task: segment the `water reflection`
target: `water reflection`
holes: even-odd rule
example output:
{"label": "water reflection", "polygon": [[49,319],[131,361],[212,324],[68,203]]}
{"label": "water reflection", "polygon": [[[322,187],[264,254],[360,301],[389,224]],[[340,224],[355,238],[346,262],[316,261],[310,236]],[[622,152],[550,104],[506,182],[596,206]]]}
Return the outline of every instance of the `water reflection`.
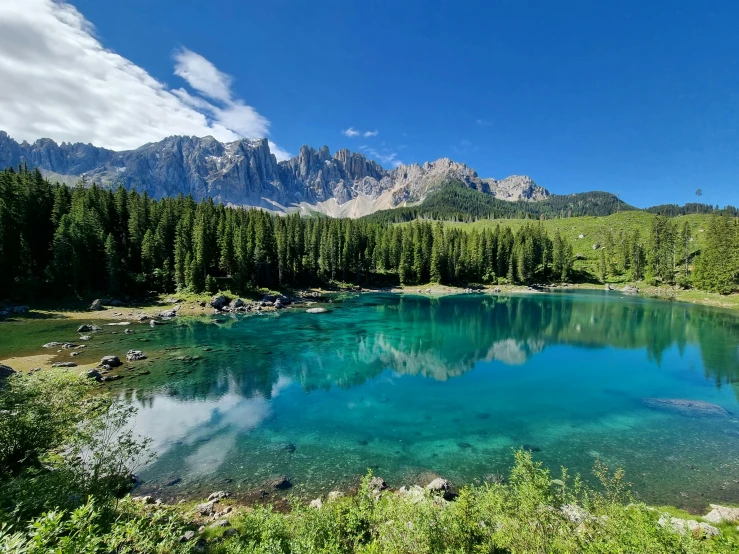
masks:
{"label": "water reflection", "polygon": [[[367,295],[351,299],[332,313],[318,316],[300,313],[236,320],[218,326],[197,320],[185,322],[161,338],[185,350],[207,343],[214,351],[196,362],[165,362],[182,370],[163,372],[149,380],[155,383],[167,382],[165,390],[181,399],[217,398],[235,390],[243,397],[271,398],[280,379],[299,382],[305,391],[358,385],[388,369],[404,375],[418,375],[442,381],[464,374],[481,361],[497,361],[510,365],[522,365],[551,345],[565,345],[582,348],[642,349],[648,360],[660,364],[666,351],[676,346],[681,353],[690,345],[699,346],[704,374],[719,387],[739,382],[739,319],[732,313],[700,307],[610,294],[580,292],[502,297],[452,297],[434,298]],[[145,404],[150,396],[144,386],[137,398]]]}

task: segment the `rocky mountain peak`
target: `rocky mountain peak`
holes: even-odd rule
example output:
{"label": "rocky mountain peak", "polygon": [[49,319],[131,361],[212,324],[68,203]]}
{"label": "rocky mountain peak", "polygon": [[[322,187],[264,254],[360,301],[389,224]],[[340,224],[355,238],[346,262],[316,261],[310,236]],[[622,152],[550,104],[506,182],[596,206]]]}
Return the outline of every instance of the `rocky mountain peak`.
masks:
{"label": "rocky mountain peak", "polygon": [[316,150],[304,144],[296,157],[278,163],[271,152],[267,139],[245,139],[223,143],[211,136],[202,137],[172,136],[133,150],[117,152],[79,143],[56,143],[50,139],[40,139],[32,144],[17,142],[0,130],[0,165],[7,168],[24,162],[66,182],[74,182],[83,173],[91,180],[107,186],[122,186],[148,192],[154,198],[183,193],[198,199],[209,197],[231,205],[256,206],[278,211],[322,211],[331,215],[357,217],[373,211],[421,201],[433,190],[452,181],[506,200],[534,200],[547,197],[549,193],[526,176],[511,176],[501,181],[480,178],[475,170],[448,157],[420,164],[401,165],[388,171],[362,154],[341,148],[332,155],[327,145]]}

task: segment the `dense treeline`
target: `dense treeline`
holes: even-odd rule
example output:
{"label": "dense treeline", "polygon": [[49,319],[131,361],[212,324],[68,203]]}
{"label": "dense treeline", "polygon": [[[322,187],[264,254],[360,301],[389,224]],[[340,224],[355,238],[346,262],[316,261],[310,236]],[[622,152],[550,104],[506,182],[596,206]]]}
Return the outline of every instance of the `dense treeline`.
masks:
{"label": "dense treeline", "polygon": [[[520,283],[568,280],[573,276],[573,248],[557,231],[551,238],[536,220],[513,232],[509,226],[465,230],[422,220],[399,226],[367,217],[359,220],[272,215],[261,210],[233,208],[183,196],[158,200],[121,188],[113,191],[83,182],[73,188],[48,182],[37,170],[20,169],[0,172],[0,285],[7,294],[52,290],[59,295],[89,291],[126,292],[190,290],[198,292],[228,287],[241,291],[260,287],[311,286],[336,281],[361,284],[383,281],[406,284],[443,283]],[[622,275],[635,281],[694,287],[728,294],[739,287],[739,228],[734,217],[715,215],[706,229],[703,252],[699,251],[687,221],[679,228],[669,217],[657,216],[648,231],[608,233],[598,249],[596,275],[602,282]]]}
{"label": "dense treeline", "polygon": [[572,269],[572,247],[557,234],[551,239],[538,223],[525,226],[514,234],[508,227],[468,232],[422,221],[400,226],[361,220],[275,216],[261,210],[223,207],[209,200],[198,203],[186,196],[156,200],[122,188],[112,191],[82,182],[73,188],[47,182],[39,172],[21,168],[0,173],[0,263],[5,269],[0,276],[4,290],[35,289],[51,283],[57,293],[92,291],[123,292],[190,290],[198,292],[218,288],[217,278],[228,279],[226,285],[238,290],[260,287],[315,285],[332,281],[363,283],[378,275],[390,274],[404,284],[428,283],[495,283],[503,279],[517,283],[530,283],[535,280],[568,280]]}
{"label": "dense treeline", "polygon": [[722,208],[701,203],[688,203],[682,206],[675,204],[666,204],[650,207],[645,210],[650,213],[671,217],[675,217],[683,215],[698,214],[711,214],[728,215],[734,217],[739,217],[739,208],[729,205]]}
{"label": "dense treeline", "polygon": [[690,222],[686,221],[679,225],[666,216],[658,216],[652,220],[648,233],[641,233],[638,228],[632,232],[606,233],[604,243],[598,245],[597,277],[603,282],[622,276],[634,281],[646,281],[655,285],[678,285],[685,288],[694,287],[704,290],[727,294],[739,289],[739,226],[737,219],[724,215],[713,215],[705,229],[698,230],[705,234],[703,249],[699,251]]}
{"label": "dense treeline", "polygon": [[433,192],[419,205],[379,211],[364,218],[376,222],[388,222],[395,223],[406,222],[421,218],[440,220],[473,221],[480,219],[538,219],[543,218],[548,219],[581,216],[585,215],[600,216],[610,215],[619,211],[634,210],[635,208],[621,201],[613,194],[602,192],[593,192],[568,195],[555,195],[540,201],[505,201],[469,188],[459,183],[447,183],[438,190]]}

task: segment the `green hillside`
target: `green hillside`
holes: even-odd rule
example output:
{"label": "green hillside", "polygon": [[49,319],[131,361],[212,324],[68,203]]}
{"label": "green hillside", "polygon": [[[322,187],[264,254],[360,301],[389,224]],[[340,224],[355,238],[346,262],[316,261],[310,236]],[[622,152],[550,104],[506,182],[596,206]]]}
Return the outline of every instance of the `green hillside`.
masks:
{"label": "green hillside", "polygon": [[483,218],[550,218],[588,215],[601,216],[623,211],[637,209],[619,200],[615,195],[605,192],[590,192],[565,195],[554,195],[542,201],[520,201],[512,202],[498,199],[490,195],[474,190],[455,182],[443,184],[439,189],[432,192],[419,205],[385,210],[366,216],[365,219],[381,222],[399,223],[420,218],[467,221]]}
{"label": "green hillside", "polygon": [[[596,244],[604,246],[609,230],[616,239],[621,232],[631,234],[638,229],[644,239],[648,239],[652,222],[657,216],[651,213],[636,210],[622,212],[602,217],[586,216],[557,219],[546,219],[540,222],[550,235],[556,230],[573,245],[576,257],[575,270],[585,270],[594,276],[597,272],[598,251],[592,247]],[[703,245],[704,231],[712,216],[706,213],[674,217],[673,221],[680,227],[686,220],[689,224],[692,232],[692,254],[699,252]],[[523,219],[487,219],[469,223],[447,221],[444,225],[460,228],[465,230],[491,228],[497,225],[510,227],[514,232],[531,221]]]}

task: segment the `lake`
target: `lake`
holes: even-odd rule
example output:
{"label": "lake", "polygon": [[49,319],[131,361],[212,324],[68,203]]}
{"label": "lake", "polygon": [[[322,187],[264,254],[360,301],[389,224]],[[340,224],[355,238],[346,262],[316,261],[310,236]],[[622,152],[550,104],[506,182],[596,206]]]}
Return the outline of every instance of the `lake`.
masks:
{"label": "lake", "polygon": [[[150,359],[130,364],[124,379],[106,386],[133,401],[139,410],[135,428],[152,439],[159,458],[141,472],[143,491],[170,498],[224,489],[251,495],[277,476],[286,474],[294,485],[289,492],[305,498],[354,485],[369,468],[395,486],[426,482],[438,474],[458,484],[482,482],[509,473],[514,448],[527,447],[557,475],[561,465],[588,478],[597,457],[613,468],[622,467],[639,498],[654,504],[702,507],[708,502],[739,502],[739,317],[732,312],[600,291],[563,291],[505,296],[463,295],[432,298],[411,295],[357,294],[331,304],[329,313],[310,314],[294,309],[266,315],[182,318],[162,327],[132,324],[133,334],[123,335],[121,328],[105,327],[92,338],[84,356],[91,359],[140,348]],[[44,341],[76,339],[74,322],[55,320],[4,324],[5,336],[0,354],[16,353],[32,339],[37,354]],[[676,405],[661,399],[701,400],[724,408]]]}

